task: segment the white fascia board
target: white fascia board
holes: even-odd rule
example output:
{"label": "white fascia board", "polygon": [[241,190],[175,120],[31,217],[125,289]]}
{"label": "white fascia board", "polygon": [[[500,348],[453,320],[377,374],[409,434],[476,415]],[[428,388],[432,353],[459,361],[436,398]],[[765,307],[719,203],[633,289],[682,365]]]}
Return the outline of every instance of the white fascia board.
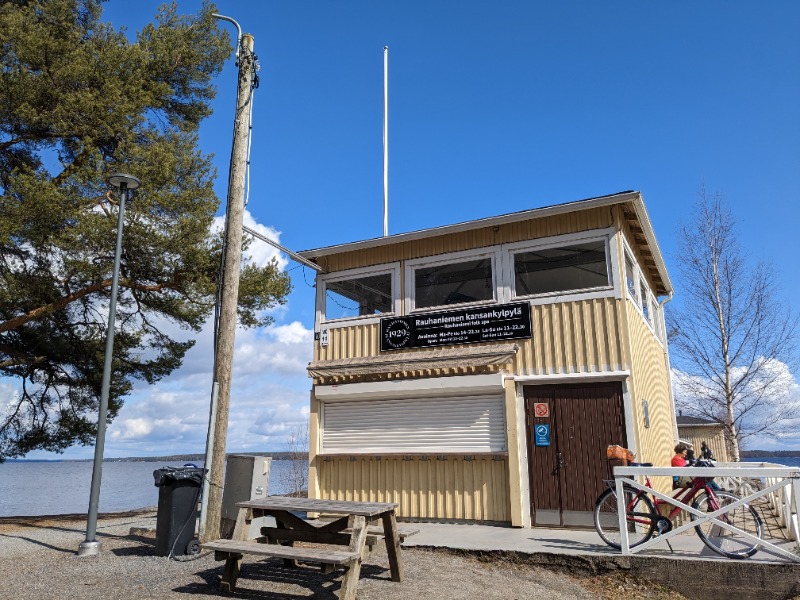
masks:
{"label": "white fascia board", "polygon": [[521,383],[549,384],[550,383],[571,383],[585,381],[619,381],[624,380],[630,377],[630,371],[624,370],[622,371],[588,372],[564,374],[532,375],[507,375],[506,377],[512,379],[516,382]]}
{"label": "white fascia board", "polygon": [[650,247],[658,271],[661,276],[668,294],[672,294],[674,290],[671,280],[667,271],[665,262],[659,246],[656,239],[654,230],[641,195],[637,193],[633,200],[633,204],[649,247]]}
{"label": "white fascia board", "polygon": [[409,397],[472,396],[477,395],[503,393],[504,387],[503,373],[412,379],[332,385],[316,385],[313,392],[318,401],[325,402],[352,400],[387,399]]}

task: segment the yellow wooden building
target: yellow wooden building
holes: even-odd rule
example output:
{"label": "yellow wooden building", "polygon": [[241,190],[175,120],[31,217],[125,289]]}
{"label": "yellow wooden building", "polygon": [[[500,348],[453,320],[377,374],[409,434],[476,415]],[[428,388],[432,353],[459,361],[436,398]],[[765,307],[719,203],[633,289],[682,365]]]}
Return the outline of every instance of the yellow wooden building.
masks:
{"label": "yellow wooden building", "polygon": [[711,451],[715,461],[729,462],[729,442],[722,424],[701,418],[684,416],[679,412],[676,418],[678,435],[680,440],[691,444],[697,458],[701,458],[701,447],[704,442]]}
{"label": "yellow wooden building", "polygon": [[318,264],[314,356],[307,370],[313,379],[311,398],[309,496],[321,498],[399,502],[398,515],[410,519],[502,522],[517,526],[590,525],[592,507],[608,476],[605,448],[614,443],[631,448],[641,459],[668,466],[677,434],[671,394],[663,306],[673,289],[641,196],[637,191],[621,193],[429,229],[301,252],[301,256]]}

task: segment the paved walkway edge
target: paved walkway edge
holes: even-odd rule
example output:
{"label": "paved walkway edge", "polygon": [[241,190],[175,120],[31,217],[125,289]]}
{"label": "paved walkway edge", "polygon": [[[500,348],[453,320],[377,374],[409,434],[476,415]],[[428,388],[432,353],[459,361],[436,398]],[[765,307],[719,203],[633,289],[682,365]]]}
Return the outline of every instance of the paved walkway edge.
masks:
{"label": "paved walkway edge", "polygon": [[734,597],[740,600],[791,599],[800,595],[800,564],[783,564],[767,563],[744,560],[718,560],[644,556],[633,555],[628,557],[593,554],[534,553],[500,550],[449,549],[438,546],[419,545],[414,547],[517,562],[565,572],[578,576],[588,576],[608,573],[621,570],[663,585],[678,592],[691,599],[704,600],[715,597],[724,598]]}

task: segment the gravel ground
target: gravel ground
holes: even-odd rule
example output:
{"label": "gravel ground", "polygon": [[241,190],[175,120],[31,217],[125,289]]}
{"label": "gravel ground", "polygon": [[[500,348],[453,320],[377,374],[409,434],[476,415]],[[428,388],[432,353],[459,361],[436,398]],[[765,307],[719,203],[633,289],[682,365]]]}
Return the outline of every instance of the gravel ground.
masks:
{"label": "gravel ground", "polygon": [[[0,525],[0,598],[17,600],[66,599],[199,599],[228,597],[261,600],[312,598],[336,598],[341,582],[341,573],[326,575],[314,569],[287,569],[276,559],[260,561],[245,557],[235,594],[225,595],[216,592],[223,563],[214,561],[212,554],[202,554],[196,559],[179,561],[153,556],[153,540],[141,531],[155,528],[155,513],[149,511],[100,516],[96,538],[104,543],[99,556],[77,557],[76,551],[85,534],[85,516],[1,518]],[[517,562],[421,548],[407,548],[402,551],[407,578],[401,583],[390,582],[385,550],[376,550],[363,565],[358,590],[358,600],[433,599],[441,600],[472,599],[586,599],[595,598],[680,600],[681,596],[657,586],[619,574],[592,578],[580,578]]]}

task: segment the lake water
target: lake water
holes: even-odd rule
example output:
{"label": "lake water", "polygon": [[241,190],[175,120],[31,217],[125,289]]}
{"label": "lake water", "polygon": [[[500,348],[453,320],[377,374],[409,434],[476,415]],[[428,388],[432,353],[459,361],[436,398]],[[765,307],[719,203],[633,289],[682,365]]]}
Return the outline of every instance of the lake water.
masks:
{"label": "lake water", "polygon": [[[92,461],[65,461],[59,462],[9,461],[0,465],[0,516],[24,516],[87,513],[91,482]],[[104,462],[99,507],[100,512],[119,512],[147,507],[157,506],[159,488],[154,486],[153,471],[164,466],[179,466],[183,463],[166,464],[162,462],[149,461],[145,462]],[[269,487],[269,494],[285,494],[291,490],[282,488],[283,474],[290,468],[290,461],[272,460]],[[791,466],[800,466],[800,457],[745,459],[752,463],[769,461]]]}
{"label": "lake water", "polygon": [[[90,493],[93,463],[89,461],[8,461],[0,464],[0,516],[25,516],[87,513]],[[99,508],[99,512],[117,512],[157,506],[159,490],[154,484],[153,471],[166,466],[182,466],[181,462],[171,463],[150,461],[146,462],[103,462]],[[290,468],[291,462],[283,460],[272,460],[270,471],[269,494],[284,494],[290,491],[282,488],[283,475]]]}

